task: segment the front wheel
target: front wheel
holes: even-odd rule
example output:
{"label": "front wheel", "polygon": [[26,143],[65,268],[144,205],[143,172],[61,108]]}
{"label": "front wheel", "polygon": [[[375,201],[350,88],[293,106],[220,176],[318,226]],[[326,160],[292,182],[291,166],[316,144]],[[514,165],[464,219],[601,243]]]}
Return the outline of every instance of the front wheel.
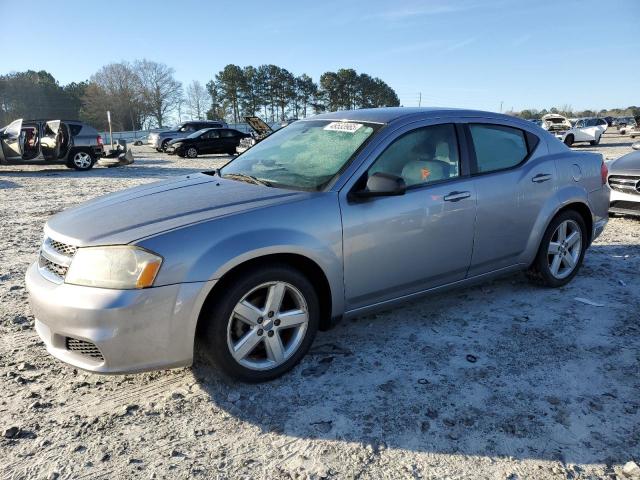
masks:
{"label": "front wheel", "polygon": [[254,383],[275,379],[293,368],[307,352],[316,334],[319,323],[319,300],[313,285],[302,273],[286,265],[274,265],[270,267],[249,270],[219,291],[220,296],[212,304],[203,330],[204,354],[227,375],[238,380]]}
{"label": "front wheel", "polygon": [[94,166],[95,162],[95,158],[91,152],[82,150],[80,151],[76,151],[71,153],[66,165],[68,168],[72,168],[81,171],[85,171],[89,170]]}
{"label": "front wheel", "polygon": [[569,135],[565,137],[564,141],[565,145],[569,146],[569,147],[573,145],[574,141],[574,139],[573,135]]}
{"label": "front wheel", "polygon": [[198,152],[196,148],[194,147],[189,147],[186,151],[185,153],[188,158],[195,158],[198,156]]}
{"label": "front wheel", "polygon": [[562,213],[554,218],[544,234],[538,253],[528,272],[529,277],[535,282],[547,287],[560,287],[570,282],[580,269],[588,243],[587,230],[583,218],[576,211],[570,210]]}

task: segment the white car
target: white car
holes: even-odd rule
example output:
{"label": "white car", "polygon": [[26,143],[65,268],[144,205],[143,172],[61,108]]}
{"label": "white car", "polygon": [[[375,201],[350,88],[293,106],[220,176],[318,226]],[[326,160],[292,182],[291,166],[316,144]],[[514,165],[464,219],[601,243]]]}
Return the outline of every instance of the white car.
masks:
{"label": "white car", "polygon": [[566,132],[572,128],[572,126],[568,119],[562,115],[550,113],[542,116],[541,120],[542,124],[540,125],[543,129],[548,131],[562,141]]}
{"label": "white car", "polygon": [[576,120],[576,121],[572,128],[563,133],[561,137],[556,136],[559,138],[568,146],[578,142],[588,142],[592,145],[598,145],[602,136],[602,135],[607,128],[607,123],[604,119],[596,118],[581,118]]}

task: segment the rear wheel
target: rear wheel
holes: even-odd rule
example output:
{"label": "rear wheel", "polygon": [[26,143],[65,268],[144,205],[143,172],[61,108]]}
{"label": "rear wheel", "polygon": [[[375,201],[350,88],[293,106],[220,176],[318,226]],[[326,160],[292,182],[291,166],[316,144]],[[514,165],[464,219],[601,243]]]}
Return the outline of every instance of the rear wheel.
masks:
{"label": "rear wheel", "polygon": [[270,267],[249,270],[228,284],[211,306],[203,333],[204,354],[229,377],[247,382],[261,382],[277,378],[295,366],[307,352],[317,332],[319,321],[319,302],[314,287],[306,277],[298,271],[286,265],[274,265]]}
{"label": "rear wheel", "polygon": [[587,245],[587,230],[583,218],[576,211],[568,210],[556,216],[547,229],[544,235],[537,255],[528,272],[529,277],[535,282],[548,287],[560,287],[570,282],[577,273],[582,263]]}
{"label": "rear wheel", "polygon": [[574,136],[572,135],[567,135],[564,140],[565,145],[569,146],[573,145],[574,141]]}
{"label": "rear wheel", "polygon": [[66,165],[68,168],[72,168],[81,171],[86,171],[91,169],[94,165],[96,160],[94,156],[90,151],[84,150],[78,150],[70,152]]}
{"label": "rear wheel", "polygon": [[601,139],[601,135],[595,138],[595,140],[591,141],[590,140],[590,145],[594,146],[599,144]]}
{"label": "rear wheel", "polygon": [[166,152],[170,139],[167,139],[163,141],[161,145],[161,150],[162,152]]}

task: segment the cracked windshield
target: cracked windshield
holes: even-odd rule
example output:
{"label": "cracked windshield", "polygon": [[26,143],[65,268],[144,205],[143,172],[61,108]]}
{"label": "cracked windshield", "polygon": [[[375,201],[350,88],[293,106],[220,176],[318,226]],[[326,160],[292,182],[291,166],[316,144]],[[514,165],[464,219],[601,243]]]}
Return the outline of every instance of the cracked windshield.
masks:
{"label": "cracked windshield", "polygon": [[275,133],[246,152],[221,170],[221,175],[233,177],[236,175],[249,176],[269,185],[304,190],[320,190],[346,165],[353,155],[372,135],[377,126],[360,123],[325,121],[298,121]]}

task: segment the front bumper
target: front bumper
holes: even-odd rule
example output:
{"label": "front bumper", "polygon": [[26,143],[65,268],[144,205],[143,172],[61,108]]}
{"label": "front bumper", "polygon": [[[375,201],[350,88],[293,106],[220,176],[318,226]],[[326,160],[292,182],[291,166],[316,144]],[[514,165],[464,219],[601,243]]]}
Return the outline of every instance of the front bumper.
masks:
{"label": "front bumper", "polygon": [[627,215],[640,216],[640,194],[626,193],[611,189],[610,196],[610,201],[609,212],[618,214]]}
{"label": "front bumper", "polygon": [[[36,320],[36,329],[51,354],[59,359],[76,367],[99,373],[127,373],[185,366],[192,364],[195,329],[198,316],[206,295],[213,286],[214,281],[177,284],[138,290],[117,290],[52,283],[41,276],[34,262],[26,273],[26,283],[32,310]],[[78,340],[94,345],[100,353],[91,355],[73,348]]]}

